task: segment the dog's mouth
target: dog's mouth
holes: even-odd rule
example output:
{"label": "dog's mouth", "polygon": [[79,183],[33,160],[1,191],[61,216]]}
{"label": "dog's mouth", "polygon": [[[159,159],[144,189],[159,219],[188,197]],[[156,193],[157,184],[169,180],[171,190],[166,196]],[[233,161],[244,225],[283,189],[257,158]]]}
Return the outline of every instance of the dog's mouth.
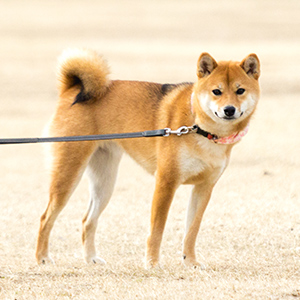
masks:
{"label": "dog's mouth", "polygon": [[234,116],[229,116],[223,115],[225,116],[219,116],[218,112],[215,112],[215,115],[219,118],[223,120],[232,121],[230,120],[235,120],[241,117],[244,113],[245,112],[241,112],[239,116],[233,115]]}

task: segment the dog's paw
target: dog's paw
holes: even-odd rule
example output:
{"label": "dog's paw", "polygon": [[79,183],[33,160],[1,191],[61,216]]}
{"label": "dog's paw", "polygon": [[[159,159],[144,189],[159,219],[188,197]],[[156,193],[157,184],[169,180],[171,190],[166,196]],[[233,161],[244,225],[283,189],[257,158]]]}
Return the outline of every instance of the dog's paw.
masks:
{"label": "dog's paw", "polygon": [[105,265],[106,263],[107,262],[103,259],[99,257],[95,256],[95,257],[86,258],[86,262],[89,264],[97,264],[102,265],[100,264]]}
{"label": "dog's paw", "polygon": [[153,269],[159,267],[159,261],[155,259],[154,261],[154,259],[146,258],[145,261],[145,269],[148,270]]}
{"label": "dog's paw", "polygon": [[204,264],[200,263],[195,259],[189,259],[185,256],[183,256],[183,260],[182,261],[184,266],[189,267],[187,268],[192,268],[202,270],[206,270],[206,266]]}
{"label": "dog's paw", "polygon": [[37,261],[39,265],[44,265],[55,264],[54,260],[49,256],[43,256],[45,257],[38,258]]}

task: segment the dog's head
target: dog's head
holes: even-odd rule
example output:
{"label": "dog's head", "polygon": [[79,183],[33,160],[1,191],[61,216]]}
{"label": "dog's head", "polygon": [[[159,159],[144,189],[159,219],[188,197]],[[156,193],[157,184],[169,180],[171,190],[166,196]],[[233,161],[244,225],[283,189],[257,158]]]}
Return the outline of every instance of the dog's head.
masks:
{"label": "dog's head", "polygon": [[229,61],[217,63],[208,53],[204,53],[199,56],[197,67],[197,72],[198,80],[195,85],[193,102],[196,111],[196,115],[204,122],[206,121],[219,124],[224,124],[221,126],[231,125],[235,125],[248,118],[252,115],[256,107],[260,92],[259,88],[258,79],[260,75],[260,65],[258,57],[254,54],[250,54],[241,62],[235,62]]}

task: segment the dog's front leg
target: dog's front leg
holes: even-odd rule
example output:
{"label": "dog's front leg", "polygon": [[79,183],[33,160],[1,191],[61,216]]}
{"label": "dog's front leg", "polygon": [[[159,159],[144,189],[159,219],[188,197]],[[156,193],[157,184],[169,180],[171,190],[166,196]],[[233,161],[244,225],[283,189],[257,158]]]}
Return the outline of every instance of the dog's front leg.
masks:
{"label": "dog's front leg", "polygon": [[151,223],[150,234],[147,240],[146,265],[146,267],[153,267],[157,265],[159,260],[159,256],[160,248],[161,243],[164,229],[168,214],[170,206],[174,196],[174,194],[178,186],[177,182],[174,178],[174,173],[172,177],[165,173],[162,175],[156,174],[156,185],[152,204],[151,215]]}
{"label": "dog's front leg", "polygon": [[202,219],[204,213],[211,196],[212,188],[206,184],[195,185],[192,192],[188,208],[187,216],[186,221],[186,230],[183,245],[183,263],[188,266],[200,266],[196,259],[195,248],[195,243]]}

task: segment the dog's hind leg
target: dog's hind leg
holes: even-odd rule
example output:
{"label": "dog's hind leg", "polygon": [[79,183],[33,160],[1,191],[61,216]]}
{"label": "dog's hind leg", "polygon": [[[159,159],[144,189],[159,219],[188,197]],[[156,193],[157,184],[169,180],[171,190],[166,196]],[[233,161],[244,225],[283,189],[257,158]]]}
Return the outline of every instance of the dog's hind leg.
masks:
{"label": "dog's hind leg", "polygon": [[98,221],[100,215],[107,205],[111,197],[114,187],[118,169],[119,162],[122,155],[122,150],[115,144],[111,143],[101,148],[98,148],[90,159],[87,169],[87,174],[90,181],[90,201],[88,209],[83,219],[83,225],[82,238],[84,254],[84,257],[87,263],[105,263],[104,260],[96,255],[96,251],[94,239]]}
{"label": "dog's hind leg", "polygon": [[65,206],[69,198],[76,187],[88,162],[90,157],[96,148],[96,143],[92,142],[73,142],[71,143],[61,143],[53,145],[53,159],[51,177],[49,202],[45,212],[41,217],[40,222],[40,226],[37,243],[36,254],[37,263],[53,262],[52,261],[48,254],[49,237],[56,218]]}

